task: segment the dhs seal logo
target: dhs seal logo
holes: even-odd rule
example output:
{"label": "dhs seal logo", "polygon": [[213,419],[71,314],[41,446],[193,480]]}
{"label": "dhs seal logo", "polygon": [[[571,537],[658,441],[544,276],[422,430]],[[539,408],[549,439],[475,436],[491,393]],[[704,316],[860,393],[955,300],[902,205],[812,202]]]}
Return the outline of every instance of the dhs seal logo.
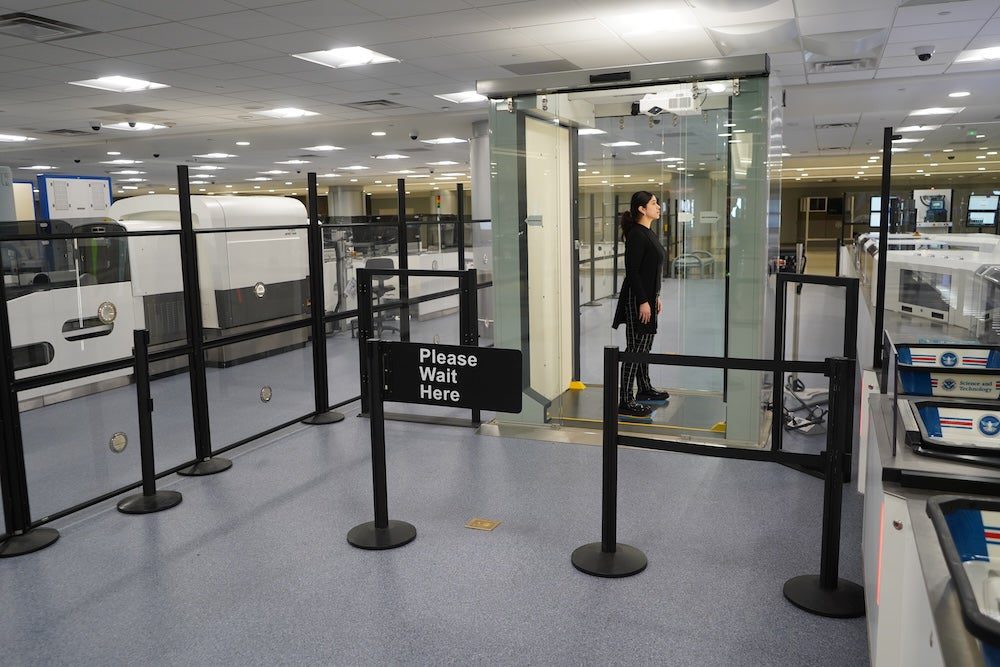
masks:
{"label": "dhs seal logo", "polygon": [[942,389],[946,391],[954,391],[957,386],[956,380],[949,378],[942,381]]}
{"label": "dhs seal logo", "polygon": [[952,352],[946,352],[940,355],[940,363],[945,367],[952,367],[956,366],[958,362],[958,358],[956,354]]}
{"label": "dhs seal logo", "polygon": [[979,431],[984,435],[990,437],[994,437],[1000,434],[1000,419],[993,415],[986,415],[979,420],[978,427]]}

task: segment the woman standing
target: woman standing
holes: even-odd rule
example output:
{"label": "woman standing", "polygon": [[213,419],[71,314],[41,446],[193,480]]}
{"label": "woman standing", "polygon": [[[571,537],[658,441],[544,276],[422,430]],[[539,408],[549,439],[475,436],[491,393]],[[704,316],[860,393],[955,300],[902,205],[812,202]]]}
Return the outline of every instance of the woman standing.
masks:
{"label": "woman standing", "polygon": [[[632,194],[629,211],[623,213],[621,219],[621,231],[625,244],[625,275],[619,296],[619,300],[612,326],[616,329],[623,321],[626,326],[626,352],[647,353],[651,350],[653,338],[657,330],[657,316],[663,308],[659,296],[665,251],[651,227],[652,223],[660,217],[660,206],[655,195],[647,191],[639,191]],[[624,363],[621,370],[619,415],[646,418],[652,413],[653,408],[642,403],[664,403],[669,397],[668,392],[656,390],[650,382],[648,364]],[[633,384],[638,381],[638,394],[633,394]]]}

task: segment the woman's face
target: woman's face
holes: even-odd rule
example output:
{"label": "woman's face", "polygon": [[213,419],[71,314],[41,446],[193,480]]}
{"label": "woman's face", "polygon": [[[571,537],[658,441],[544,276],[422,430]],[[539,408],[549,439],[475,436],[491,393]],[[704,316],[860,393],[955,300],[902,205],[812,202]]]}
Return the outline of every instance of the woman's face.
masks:
{"label": "woman's face", "polygon": [[649,201],[645,207],[640,207],[638,210],[651,219],[655,220],[660,217],[661,209],[656,197],[654,196]]}

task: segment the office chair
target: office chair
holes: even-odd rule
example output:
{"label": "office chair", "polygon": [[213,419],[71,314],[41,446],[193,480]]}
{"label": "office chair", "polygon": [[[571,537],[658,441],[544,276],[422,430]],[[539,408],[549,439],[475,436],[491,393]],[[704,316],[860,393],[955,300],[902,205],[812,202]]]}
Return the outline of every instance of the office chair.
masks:
{"label": "office chair", "polygon": [[[383,299],[388,292],[395,291],[395,286],[385,284],[387,275],[373,275],[372,291],[376,305],[381,304]],[[398,326],[389,323],[391,316],[386,315],[386,311],[380,311],[373,314],[373,332],[377,337],[381,337],[383,331],[399,331]],[[371,258],[366,260],[365,268],[373,270],[386,269],[395,269],[393,258],[384,258]]]}

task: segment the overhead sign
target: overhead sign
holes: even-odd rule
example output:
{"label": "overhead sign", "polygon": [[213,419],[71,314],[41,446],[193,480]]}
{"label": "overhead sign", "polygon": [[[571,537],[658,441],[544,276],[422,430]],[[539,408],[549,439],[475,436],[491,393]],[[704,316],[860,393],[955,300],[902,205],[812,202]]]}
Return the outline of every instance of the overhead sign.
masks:
{"label": "overhead sign", "polygon": [[522,387],[522,355],[520,350],[396,342],[381,342],[381,348],[384,352],[385,390],[382,398],[387,401],[436,405],[517,413],[521,411]]}

